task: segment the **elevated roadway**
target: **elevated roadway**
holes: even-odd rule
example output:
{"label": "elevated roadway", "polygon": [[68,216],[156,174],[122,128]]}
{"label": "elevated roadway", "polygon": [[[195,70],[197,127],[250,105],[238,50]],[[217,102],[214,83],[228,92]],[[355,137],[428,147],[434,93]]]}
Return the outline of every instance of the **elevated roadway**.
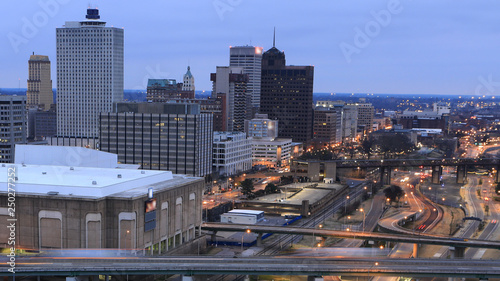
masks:
{"label": "elevated roadway", "polygon": [[[237,274],[256,275],[296,275],[319,276],[337,275],[348,276],[400,276],[425,277],[500,278],[500,265],[498,260],[439,260],[417,259],[363,258],[358,259],[344,258],[291,257],[225,258],[219,258],[211,256],[180,256],[178,257],[142,257],[119,259],[76,259],[18,258],[18,265],[16,269],[16,277],[27,276],[38,276],[123,275],[181,274],[194,276],[199,275]],[[12,274],[8,272],[6,263],[2,261],[0,276],[11,276]]]}
{"label": "elevated roadway", "polygon": [[255,233],[271,233],[319,236],[326,237],[331,237],[368,240],[385,241],[405,243],[430,244],[437,245],[443,245],[457,247],[466,247],[481,248],[500,249],[500,241],[494,241],[451,238],[443,236],[433,235],[401,235],[381,233],[376,233],[349,231],[344,231],[320,229],[274,226],[245,225],[214,223],[205,223],[200,227],[205,230],[218,231],[227,231],[244,232],[248,230]]}

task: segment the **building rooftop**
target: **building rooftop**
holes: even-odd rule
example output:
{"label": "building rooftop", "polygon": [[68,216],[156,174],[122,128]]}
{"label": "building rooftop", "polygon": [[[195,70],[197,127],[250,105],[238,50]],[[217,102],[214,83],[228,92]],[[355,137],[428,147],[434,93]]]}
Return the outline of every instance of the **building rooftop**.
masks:
{"label": "building rooftop", "polygon": [[[44,195],[96,199],[105,197],[128,198],[143,196],[148,193],[148,189],[152,186],[154,191],[162,190],[175,187],[179,185],[198,180],[199,178],[180,175],[174,175],[169,171],[133,170],[127,169],[98,168],[38,165],[2,164],[0,171],[3,175],[0,179],[0,185],[6,186],[9,181],[8,176],[9,168],[15,168],[17,180],[13,183],[17,194]],[[7,192],[7,188],[3,188],[1,192]]]}
{"label": "building rooftop", "polygon": [[91,149],[82,147],[56,146],[34,145],[25,145],[17,144],[15,151],[15,164],[40,165],[48,165],[82,167],[107,168],[116,168],[120,167],[117,160],[117,155],[110,153]]}
{"label": "building rooftop", "polygon": [[[158,87],[175,86],[177,85],[177,83],[175,79],[148,79],[148,83],[147,87]],[[190,74],[189,70],[188,71]]]}
{"label": "building rooftop", "polygon": [[30,61],[40,61],[49,62],[49,58],[48,56],[40,55],[30,55]]}

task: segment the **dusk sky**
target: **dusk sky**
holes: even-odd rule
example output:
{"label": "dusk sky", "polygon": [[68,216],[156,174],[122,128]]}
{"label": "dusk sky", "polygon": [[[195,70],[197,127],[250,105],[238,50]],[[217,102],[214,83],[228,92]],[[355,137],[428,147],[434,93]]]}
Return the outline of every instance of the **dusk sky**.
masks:
{"label": "dusk sky", "polygon": [[[137,1],[93,0],[91,6],[98,6],[102,19],[110,26],[125,28],[125,89],[145,89],[149,78],[173,78],[181,81],[188,63],[195,78],[196,90],[211,90],[210,73],[215,72],[216,66],[229,65],[229,46],[250,45],[261,46],[266,50],[272,47],[273,28],[276,27],[276,47],[285,52],[288,65],[315,65],[314,92],[398,93],[405,94],[473,94],[500,95],[500,1],[485,0],[475,1],[450,0],[446,1],[377,0],[373,1],[351,0],[347,1],[243,0]],[[2,1],[0,53],[0,88],[13,88],[26,87],[29,55],[33,53],[49,56],[52,63],[52,87],[56,88],[56,62],[55,29],[68,21],[84,20],[89,1],[71,0],[25,0],[21,1]]]}

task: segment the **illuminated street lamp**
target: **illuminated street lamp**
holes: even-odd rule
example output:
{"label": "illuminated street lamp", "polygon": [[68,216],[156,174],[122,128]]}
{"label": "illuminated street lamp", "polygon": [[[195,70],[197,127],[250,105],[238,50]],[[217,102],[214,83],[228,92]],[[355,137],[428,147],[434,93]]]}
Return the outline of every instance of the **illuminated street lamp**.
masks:
{"label": "illuminated street lamp", "polygon": [[[243,233],[242,236],[241,247],[241,251],[243,251],[243,241],[245,233]],[[250,234],[248,233],[251,233],[251,231],[252,230],[248,229],[247,228],[246,233]]]}
{"label": "illuminated street lamp", "polygon": [[208,222],[208,203],[207,201],[203,201],[203,205],[205,206],[205,214],[206,212],[205,216],[206,214],[205,218],[205,221]]}
{"label": "illuminated street lamp", "polygon": [[[315,233],[316,227],[314,227],[313,231],[313,235],[312,244],[314,248],[315,240]],[[321,224],[319,224],[318,227],[320,229],[324,226]]]}
{"label": "illuminated street lamp", "polygon": [[362,229],[364,233],[365,230],[365,212],[363,208],[360,209],[360,210],[363,214],[363,220]]}
{"label": "illuminated street lamp", "polygon": [[345,217],[347,214],[347,200],[350,198],[348,194],[346,197],[345,203],[344,206],[345,204],[344,217],[344,224],[346,223],[345,221]]}

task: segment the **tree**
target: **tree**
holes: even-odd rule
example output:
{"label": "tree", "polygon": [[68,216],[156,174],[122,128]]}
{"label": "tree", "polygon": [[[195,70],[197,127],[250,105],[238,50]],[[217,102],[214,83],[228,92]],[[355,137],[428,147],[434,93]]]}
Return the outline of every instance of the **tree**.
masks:
{"label": "tree", "polygon": [[247,198],[251,198],[253,196],[253,192],[254,188],[253,182],[252,180],[248,178],[241,182],[240,181],[241,189],[242,194],[247,196]]}
{"label": "tree", "polygon": [[374,141],[373,138],[369,137],[369,138],[364,139],[361,145],[362,152],[366,154],[368,159],[370,159],[372,151],[372,146],[374,145]]}
{"label": "tree", "polygon": [[268,183],[270,184],[267,184],[264,190],[266,194],[269,194],[276,193],[278,190],[277,186],[272,183]]}
{"label": "tree", "polygon": [[391,202],[395,201],[399,201],[399,200],[403,195],[404,197],[404,192],[400,186],[394,185],[392,185],[384,189],[384,193],[385,197],[390,199]]}
{"label": "tree", "polygon": [[402,134],[394,134],[390,135],[384,135],[377,141],[380,148],[383,153],[385,158],[390,154],[407,152],[415,149],[415,146],[407,136]]}

